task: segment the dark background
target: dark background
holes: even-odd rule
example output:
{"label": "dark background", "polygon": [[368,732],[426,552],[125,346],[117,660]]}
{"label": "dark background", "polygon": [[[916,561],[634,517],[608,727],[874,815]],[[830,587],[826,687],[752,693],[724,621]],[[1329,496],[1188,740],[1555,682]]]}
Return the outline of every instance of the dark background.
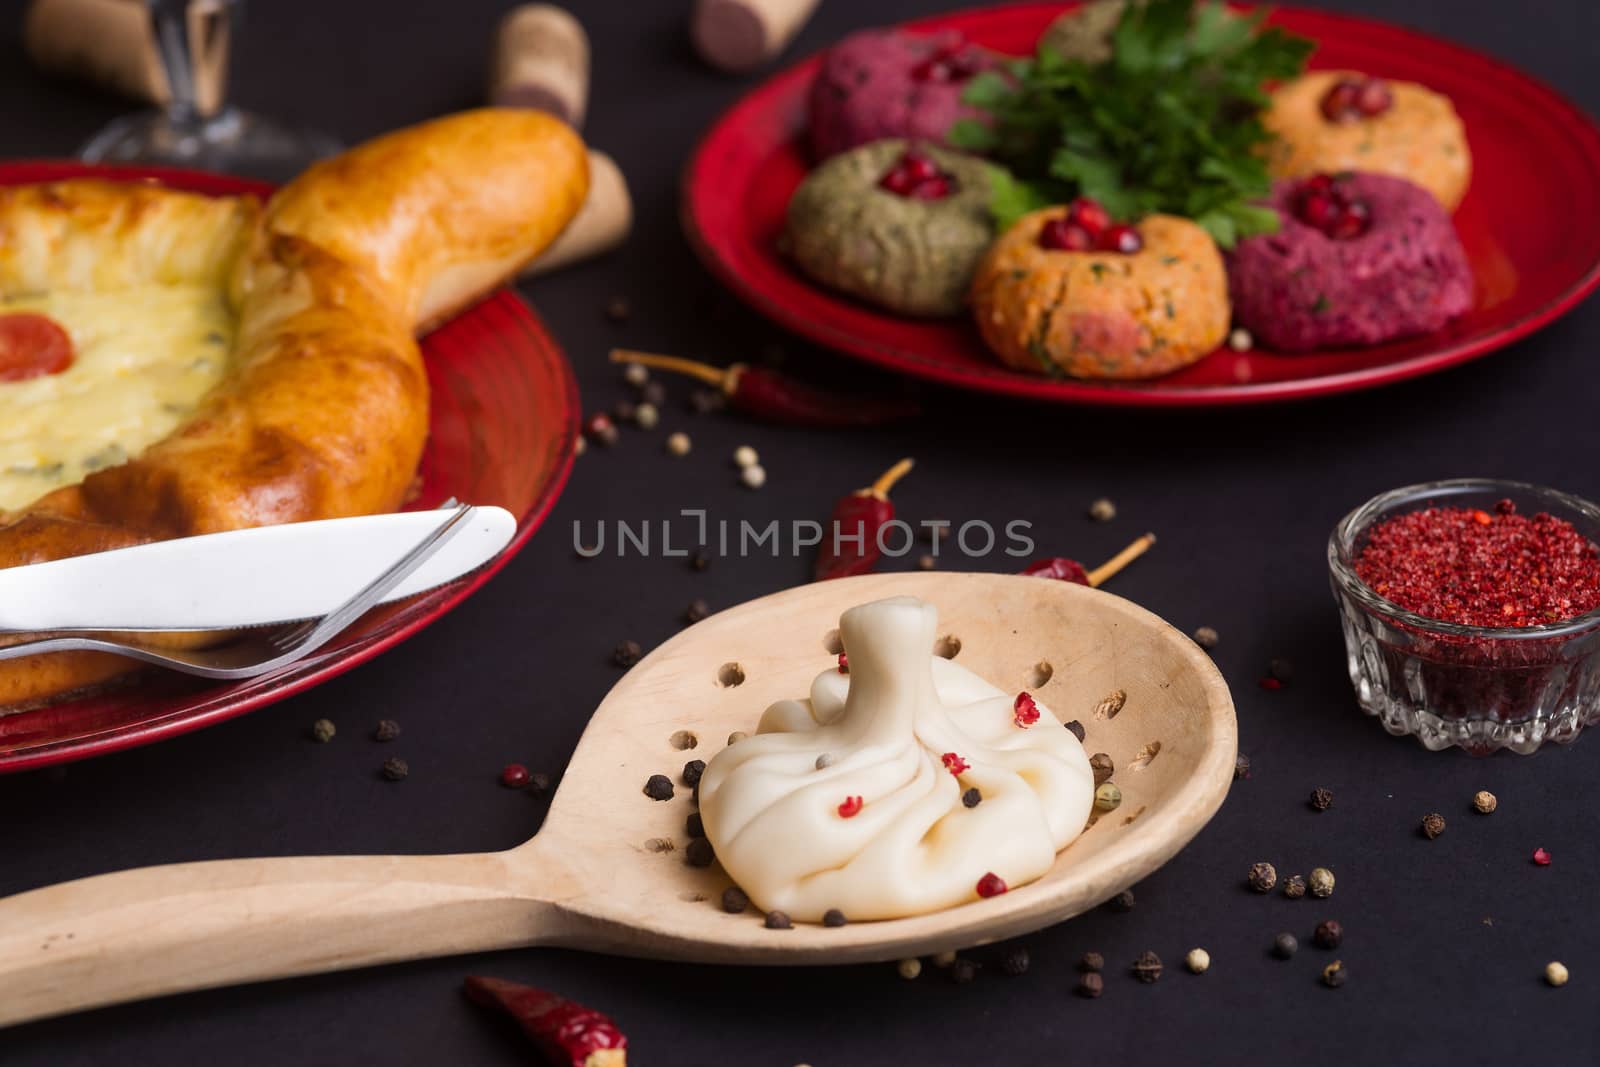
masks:
{"label": "dark background", "polygon": [[[1105,412],[946,396],[919,425],[827,437],[684,413],[678,389],[660,429],[581,458],[557,510],[528,548],[479,594],[405,646],[312,692],[196,735],[62,769],[0,779],[0,894],[129,866],[260,854],[490,851],[518,844],[537,829],[544,805],[495,785],[508,759],[559,774],[590,712],[619,674],[608,653],[623,638],[658,644],[697,595],[719,608],[805,580],[804,560],[726,560],[697,575],[673,560],[574,559],[574,520],[667,518],[692,505],[731,519],[824,518],[833,499],[906,453],[920,465],[897,493],[904,517],[1034,521],[1041,550],[1097,561],[1146,528],[1162,543],[1113,587],[1185,629],[1214,625],[1253,770],[1194,844],[1141,886],[1132,914],[1096,912],[1027,938],[1033,970],[956,987],[931,970],[907,983],[888,965],[798,971],[696,967],[539,950],[442,960],[203,993],[78,1015],[0,1033],[0,1060],[8,1064],[191,1063],[519,1063],[532,1054],[462,1000],[462,976],[484,972],[558,990],[614,1014],[641,1064],[844,1065],[886,1063],[1593,1062],[1600,1053],[1593,993],[1600,985],[1600,925],[1588,918],[1600,869],[1592,822],[1600,741],[1481,761],[1388,736],[1354,706],[1327,582],[1323,543],[1339,515],[1381,489],[1449,475],[1509,476],[1600,497],[1593,361],[1600,344],[1600,305],[1592,301],[1538,335],[1475,365],[1378,392],[1285,407],[1204,414]],[[792,365],[855,378],[862,373],[776,331],[723,294],[693,259],[676,224],[677,175],[701,130],[755,80],[715,75],[690,54],[684,2],[578,3],[595,48],[588,139],[616,156],[631,180],[640,221],[624,251],[525,287],[576,365],[589,408],[608,406],[625,393],[604,353],[617,342],[727,361],[780,345]],[[253,3],[234,81],[238,103],[354,140],[479,101],[500,0],[400,3]],[[1600,7],[1587,2],[1343,0],[1325,6],[1401,21],[1488,51],[1540,75],[1592,113],[1600,112],[1595,56]],[[129,103],[37,76],[23,59],[14,3],[0,22],[0,155],[65,155]],[[955,6],[926,0],[828,0],[787,55],[806,55],[853,29]],[[1255,897],[1241,886],[1246,867],[1266,858],[1285,874],[1325,864],[1338,872],[1338,892],[1326,903]],[[1308,945],[1312,926],[1327,916],[1344,922],[1349,985],[1332,992],[1316,980],[1329,955]],[[726,457],[741,442],[760,448],[770,480],[759,494],[738,487]],[[1103,1000],[1072,997],[1077,959],[1094,948],[1110,961]],[[1126,964],[1148,947],[1168,960],[1168,976],[1148,988],[1127,977]],[[1298,674],[1282,692],[1257,687],[1269,656],[1289,656]],[[1288,964],[1266,955],[1276,931],[1293,930],[1307,946]],[[689,460],[667,460],[659,442],[674,427],[695,437]],[[391,785],[374,773],[388,754],[409,759],[411,778]],[[378,717],[399,719],[405,735],[387,747],[366,737]],[[1183,973],[1179,961],[1196,944],[1215,961],[1204,978]],[[1451,827],[1431,844],[1416,834],[1421,815],[1439,810]],[[1565,960],[1574,978],[1560,991],[1540,981],[1546,960]],[[1102,526],[1083,516],[1099,495],[1115,499],[1120,517]],[[341,727],[332,745],[307,741],[309,723],[326,715]],[[1474,817],[1469,798],[1484,787],[1500,795],[1498,814]],[[1318,815],[1304,801],[1316,785],[1336,791],[1335,808]],[[602,308],[618,294],[634,307],[629,322],[607,322]],[[1528,863],[1535,845],[1555,854],[1547,869]],[[974,569],[1014,570],[999,554]]]}

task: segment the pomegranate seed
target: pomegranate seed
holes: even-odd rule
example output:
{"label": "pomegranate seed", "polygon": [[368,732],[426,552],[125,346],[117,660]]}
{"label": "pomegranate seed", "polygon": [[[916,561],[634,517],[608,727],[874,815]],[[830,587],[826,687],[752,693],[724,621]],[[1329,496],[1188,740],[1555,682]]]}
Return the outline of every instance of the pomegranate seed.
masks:
{"label": "pomegranate seed", "polygon": [[927,156],[917,153],[907,152],[900,159],[896,165],[897,169],[903,169],[913,181],[919,182],[940,176],[939,166]]}
{"label": "pomegranate seed", "polygon": [[1303,223],[1325,232],[1334,224],[1340,214],[1340,206],[1333,196],[1321,191],[1313,190],[1300,197],[1298,215]]}
{"label": "pomegranate seed", "polygon": [[992,872],[988,872],[980,878],[976,886],[976,891],[981,898],[989,898],[1003,894],[1008,891],[1008,886],[1001,878]]}
{"label": "pomegranate seed", "polygon": [[1030,693],[1023,691],[1018,694],[1014,702],[1014,722],[1020,728],[1025,728],[1037,722],[1041,716],[1035,700]]}
{"label": "pomegranate seed", "polygon": [[1112,222],[1110,215],[1102,205],[1089,197],[1078,197],[1069,206],[1068,220],[1077,224],[1097,238]]}
{"label": "pomegranate seed", "polygon": [[1360,86],[1354,101],[1355,108],[1364,116],[1371,117],[1384,113],[1393,106],[1393,94],[1387,83],[1381,79],[1369,78]]}
{"label": "pomegranate seed", "polygon": [[1320,104],[1320,108],[1324,118],[1331,122],[1347,122],[1357,117],[1356,101],[1361,89],[1361,82],[1347,78],[1338,80],[1325,94]]}
{"label": "pomegranate seed", "polygon": [[946,752],[941,757],[941,761],[946,770],[953,775],[959,775],[969,769],[969,764],[955,752]]}
{"label": "pomegranate seed", "polygon": [[848,658],[846,653],[841,652],[838,656],[838,663],[837,668],[839,673],[844,674],[849,674]]}
{"label": "pomegranate seed", "polygon": [[1302,186],[1302,192],[1313,191],[1323,193],[1332,193],[1334,186],[1333,176],[1324,173],[1315,175],[1307,179]]}
{"label": "pomegranate seed", "polygon": [[1532,861],[1535,865],[1546,866],[1550,864],[1552,858],[1550,853],[1543,846],[1535,849],[1532,855]]}
{"label": "pomegranate seed", "polygon": [[1070,251],[1089,251],[1095,246],[1094,236],[1083,226],[1063,218],[1054,218],[1046,222],[1039,235],[1039,245],[1047,250]]}
{"label": "pomegranate seed", "polygon": [[841,818],[852,818],[862,810],[864,803],[863,798],[858,795],[847,797],[838,807],[837,811]]}
{"label": "pomegranate seed", "polygon": [[934,200],[946,198],[952,192],[952,183],[947,177],[937,173],[934,177],[918,182],[911,191],[910,196],[915,199],[924,200]]}
{"label": "pomegranate seed", "polygon": [[897,165],[885,174],[879,183],[881,188],[901,196],[908,196],[916,184],[906,171]]}
{"label": "pomegranate seed", "polygon": [[499,781],[503,786],[513,789],[518,789],[526,787],[532,778],[526,766],[519,763],[513,763],[505,766],[500,773]]}
{"label": "pomegranate seed", "polygon": [[1370,209],[1364,201],[1352,200],[1339,205],[1339,211],[1328,232],[1330,236],[1336,239],[1348,239],[1356,237],[1366,232],[1371,220]]}
{"label": "pomegranate seed", "polygon": [[1099,244],[1102,250],[1126,254],[1133,254],[1139,252],[1143,246],[1142,238],[1137,229],[1129,224],[1119,224],[1110,227],[1101,234]]}

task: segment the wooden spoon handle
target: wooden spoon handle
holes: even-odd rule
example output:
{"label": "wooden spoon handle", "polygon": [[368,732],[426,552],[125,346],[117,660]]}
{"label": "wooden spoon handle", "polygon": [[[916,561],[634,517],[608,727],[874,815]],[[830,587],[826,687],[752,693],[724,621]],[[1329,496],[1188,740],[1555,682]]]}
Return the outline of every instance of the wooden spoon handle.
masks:
{"label": "wooden spoon handle", "polygon": [[120,1002],[190,990],[350,968],[379,963],[531,944],[548,938],[557,919],[552,905],[531,898],[502,852],[478,855],[317,857],[225,860],[160,866],[91,877],[19,894],[0,903],[0,1026]]}

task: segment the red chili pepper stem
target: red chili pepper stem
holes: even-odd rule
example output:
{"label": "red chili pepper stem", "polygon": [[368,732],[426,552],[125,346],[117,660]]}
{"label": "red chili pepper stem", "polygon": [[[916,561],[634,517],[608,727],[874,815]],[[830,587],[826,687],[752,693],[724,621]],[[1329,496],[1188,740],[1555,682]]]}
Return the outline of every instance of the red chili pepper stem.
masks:
{"label": "red chili pepper stem", "polygon": [[680,373],[721,388],[725,394],[731,395],[736,391],[739,379],[748,365],[741,363],[735,363],[724,369],[702,362],[675,356],[618,348],[610,352],[610,361],[614,363],[635,363],[648,367]]}
{"label": "red chili pepper stem", "polygon": [[855,495],[871,497],[878,500],[886,500],[890,489],[914,467],[914,460],[908,457],[902,459],[882,474],[872,485],[856,491]]}
{"label": "red chili pepper stem", "polygon": [[503,980],[472,975],[465,980],[465,992],[471,1000],[509,1015],[533,1041],[550,1064],[562,1067],[626,1067],[626,1038],[608,1017],[599,1012],[550,992]]}
{"label": "red chili pepper stem", "polygon": [[1088,572],[1088,584],[1092,587],[1097,587],[1118,573],[1129,564],[1147,552],[1156,542],[1154,533],[1146,533],[1100,566]]}

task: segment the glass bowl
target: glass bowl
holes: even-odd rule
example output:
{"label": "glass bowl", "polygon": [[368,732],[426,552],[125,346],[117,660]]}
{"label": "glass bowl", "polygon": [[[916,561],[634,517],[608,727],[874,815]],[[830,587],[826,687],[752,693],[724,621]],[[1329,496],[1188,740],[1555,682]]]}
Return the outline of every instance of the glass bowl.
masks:
{"label": "glass bowl", "polygon": [[1486,479],[1460,479],[1419,484],[1381,494],[1345,516],[1331,535],[1327,551],[1333,591],[1341,612],[1350,675],[1361,707],[1394,735],[1413,734],[1431,751],[1456,746],[1480,756],[1504,748],[1526,755],[1547,741],[1572,742],[1583,727],[1600,719],[1600,609],[1561,622],[1514,628],[1492,628],[1456,624],[1415,614],[1380,596],[1356,575],[1352,564],[1365,545],[1369,530],[1390,516],[1436,506],[1492,509],[1498,500],[1511,499],[1523,515],[1545,512],[1569,522],[1590,541],[1600,540],[1600,507],[1573,495],[1524,483]]}

